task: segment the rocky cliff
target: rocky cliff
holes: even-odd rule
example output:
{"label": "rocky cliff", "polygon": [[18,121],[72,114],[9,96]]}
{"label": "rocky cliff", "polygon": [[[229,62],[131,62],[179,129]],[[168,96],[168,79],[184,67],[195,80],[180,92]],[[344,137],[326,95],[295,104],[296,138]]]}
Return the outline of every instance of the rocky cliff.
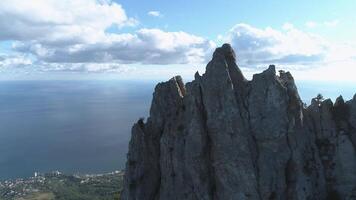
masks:
{"label": "rocky cliff", "polygon": [[278,76],[273,65],[260,74],[255,74],[251,81],[246,80],[236,64],[235,54],[230,45],[226,44],[217,48],[203,75],[195,74],[195,80],[186,84],[177,76],[166,82],[157,84],[154,93],[149,117],[146,123],[141,119],[133,126],[126,167],[125,182],[122,199],[127,200],[245,200],[276,200],[284,199],[293,200],[356,199],[356,94],[352,100],[345,102],[340,96],[333,105],[332,100],[317,98],[313,99],[310,106],[305,107],[300,99],[294,80],[289,72],[280,71]]}

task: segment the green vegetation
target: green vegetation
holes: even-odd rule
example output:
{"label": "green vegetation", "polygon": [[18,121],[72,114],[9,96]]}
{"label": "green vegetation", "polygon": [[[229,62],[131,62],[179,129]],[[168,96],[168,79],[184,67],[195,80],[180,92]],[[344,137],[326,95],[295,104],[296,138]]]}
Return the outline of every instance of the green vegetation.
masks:
{"label": "green vegetation", "polygon": [[36,193],[23,197],[18,198],[15,200],[55,200],[55,197],[53,193]]}

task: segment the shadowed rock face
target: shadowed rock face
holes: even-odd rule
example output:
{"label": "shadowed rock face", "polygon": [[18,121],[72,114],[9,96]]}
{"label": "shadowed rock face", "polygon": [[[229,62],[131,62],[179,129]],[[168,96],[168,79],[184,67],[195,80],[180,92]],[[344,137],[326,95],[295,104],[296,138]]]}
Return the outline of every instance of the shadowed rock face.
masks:
{"label": "shadowed rock face", "polygon": [[217,48],[203,75],[195,74],[195,80],[185,85],[179,75],[168,81],[157,85],[154,93],[149,117],[145,124],[141,119],[133,126],[126,169],[124,190],[122,196],[123,200],[214,200],[242,200],[246,199],[257,200],[273,200],[286,199],[291,200],[356,199],[356,94],[352,101],[344,102],[341,96],[334,104],[329,100],[314,99],[308,108],[303,108],[294,80],[290,73],[281,71],[277,76],[273,64],[264,72],[254,75],[252,81],[247,81],[237,66],[235,54],[230,45],[226,44]]}

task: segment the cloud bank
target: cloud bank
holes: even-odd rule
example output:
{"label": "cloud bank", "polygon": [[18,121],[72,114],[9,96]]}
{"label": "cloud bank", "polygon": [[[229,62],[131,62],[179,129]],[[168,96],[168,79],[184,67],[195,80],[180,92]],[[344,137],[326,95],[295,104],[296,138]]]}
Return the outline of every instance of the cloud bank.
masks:
{"label": "cloud bank", "polygon": [[[68,65],[68,70],[72,70],[73,66],[96,65],[112,66],[115,70],[119,64],[178,64],[201,63],[206,61],[206,55],[211,54],[216,45],[211,41],[182,31],[178,32],[168,32],[157,29],[138,29],[134,32],[126,33],[121,28],[138,25],[138,21],[127,16],[122,6],[111,1],[95,0],[60,1],[52,0],[22,1],[18,0],[5,0],[0,2],[0,30],[0,41],[10,40],[14,42],[13,49],[21,55],[30,53],[35,59],[34,64],[46,66],[55,71],[59,68],[50,66],[61,66],[62,70]],[[115,26],[119,31],[114,33],[106,31]],[[149,13],[153,15],[161,15],[157,11]],[[108,67],[97,67],[103,69]]]}
{"label": "cloud bank", "polygon": [[[78,0],[74,1],[40,0],[25,1],[19,0],[1,0],[0,5],[0,41],[12,41],[12,53],[2,54],[0,48],[0,71],[16,71],[66,72],[116,72],[125,73],[137,65],[151,67],[155,65],[166,66],[168,70],[170,65],[199,65],[203,66],[209,61],[217,43],[227,42],[232,44],[237,53],[239,66],[251,70],[271,64],[294,70],[306,70],[327,68],[334,73],[337,65],[348,66],[347,70],[352,70],[351,66],[356,63],[356,47],[349,44],[335,44],[318,35],[309,33],[295,27],[289,23],[284,24],[281,28],[258,28],[248,24],[239,23],[220,35],[216,41],[182,31],[166,31],[155,28],[141,28],[140,23],[137,19],[129,16],[121,5],[110,0]],[[304,25],[308,28],[313,28],[318,26],[333,27],[338,26],[339,20],[332,20],[318,23],[310,21]],[[155,17],[163,16],[159,11],[151,11],[146,14]]]}
{"label": "cloud bank", "polygon": [[86,0],[78,0],[74,1],[68,0],[37,0],[33,1],[11,0],[2,0],[0,3],[0,27],[2,31],[0,33],[0,40],[15,40],[24,41],[35,40],[40,42],[53,43],[76,43],[96,41],[104,36],[104,30],[111,26],[123,27],[128,26],[133,26],[138,22],[134,19],[128,17],[121,5],[108,1]]}
{"label": "cloud bank", "polygon": [[316,35],[306,33],[295,28],[290,24],[285,24],[283,30],[281,31],[270,28],[260,29],[253,27],[247,24],[237,24],[228,32],[226,41],[231,43],[234,48],[238,51],[239,59],[242,65],[247,65],[254,66],[263,64],[264,65],[271,63],[289,65],[293,64],[296,65],[309,65],[324,61],[329,50],[329,44],[322,38]]}

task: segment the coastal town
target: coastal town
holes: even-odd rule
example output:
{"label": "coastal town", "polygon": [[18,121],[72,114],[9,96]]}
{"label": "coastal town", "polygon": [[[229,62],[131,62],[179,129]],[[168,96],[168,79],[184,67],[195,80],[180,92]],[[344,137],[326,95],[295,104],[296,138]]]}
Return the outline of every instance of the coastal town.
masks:
{"label": "coastal town", "polygon": [[42,199],[119,199],[122,184],[123,172],[121,171],[116,171],[108,173],[98,174],[80,174],[68,175],[58,171],[54,171],[49,173],[42,173],[34,172],[34,176],[27,178],[19,178],[11,180],[0,181],[0,199],[8,200],[13,199],[21,200]]}

